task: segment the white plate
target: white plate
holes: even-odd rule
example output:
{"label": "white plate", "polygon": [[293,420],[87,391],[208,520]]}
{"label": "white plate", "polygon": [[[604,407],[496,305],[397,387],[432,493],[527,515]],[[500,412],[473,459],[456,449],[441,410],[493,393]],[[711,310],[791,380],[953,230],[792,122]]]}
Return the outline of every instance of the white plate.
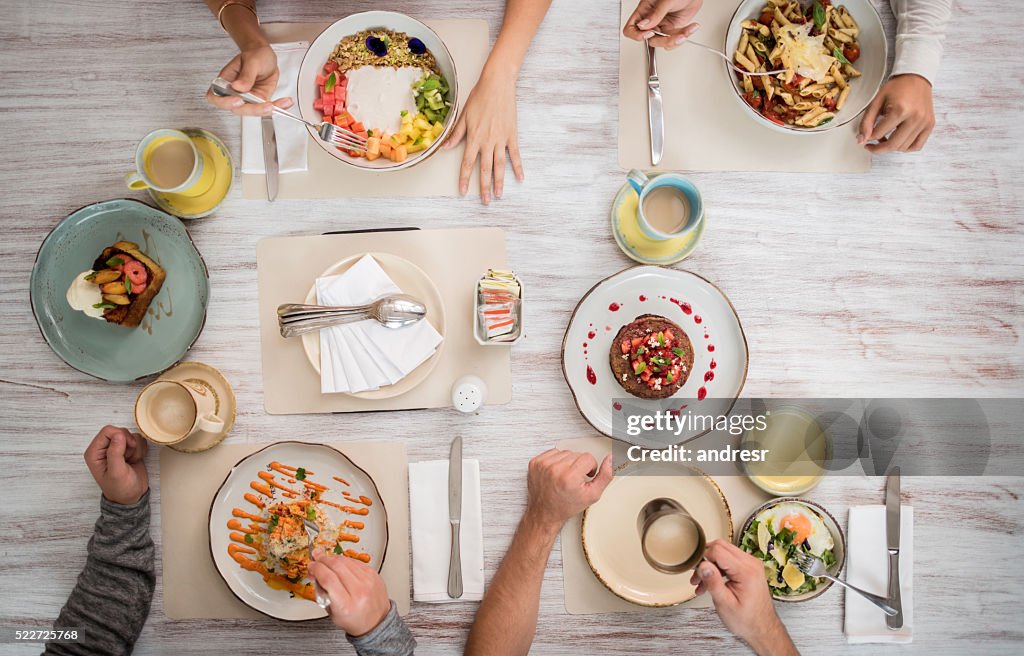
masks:
{"label": "white plate", "polygon": [[[354,393],[350,396],[367,399],[379,399],[390,398],[406,393],[424,380],[436,366],[444,346],[446,323],[444,305],[439,292],[431,279],[417,266],[401,257],[386,253],[371,252],[352,256],[335,263],[317,277],[340,275],[366,255],[372,256],[391,279],[402,291],[422,301],[428,310],[426,318],[443,338],[435,353],[397,383],[376,390]],[[303,348],[313,369],[320,375],[320,332],[302,334]],[[317,304],[315,282],[307,294],[304,304]]]}
{"label": "white plate", "polygon": [[[702,413],[728,414],[741,391],[746,378],[748,359],[747,343],[737,314],[725,294],[709,281],[691,272],[655,266],[636,266],[613,275],[598,283],[580,300],[567,327],[562,346],[562,369],[579,411],[594,428],[608,436],[625,439],[625,434],[613,434],[614,415],[623,411],[614,404],[652,411],[697,403]],[[660,315],[679,325],[690,338],[694,352],[693,370],[687,381],[671,399],[647,401],[632,397],[615,381],[609,365],[609,354],[613,339],[620,328],[642,314]],[[683,443],[703,433],[684,433],[674,442]],[[635,443],[656,448],[666,444],[643,442],[641,437]],[[588,371],[594,371],[595,382],[588,381]],[[713,379],[705,381],[707,372],[713,372]],[[696,401],[701,394],[707,395],[702,401]]]}
{"label": "white plate", "polygon": [[[855,119],[868,105],[877,93],[886,77],[888,57],[888,44],[881,20],[870,0],[835,0],[832,5],[845,6],[861,30],[858,41],[861,47],[861,57],[853,66],[863,74],[850,82],[852,88],[845,105],[836,115],[834,120],[820,127],[808,128],[773,123],[751,108],[742,98],[742,87],[735,72],[723,61],[723,71],[732,83],[736,99],[744,108],[747,114],[763,125],[788,134],[812,134],[837,128]],[[742,0],[730,22],[725,41],[725,52],[731,56],[735,53],[741,34],[740,22],[747,19],[757,20],[761,10],[767,3],[763,0]],[[809,5],[810,1],[802,0],[803,6]]]}
{"label": "white plate", "polygon": [[453,104],[444,124],[444,130],[431,146],[424,150],[410,155],[403,163],[396,163],[382,157],[372,162],[364,158],[351,156],[321,141],[311,126],[306,126],[313,141],[338,160],[360,169],[383,171],[394,171],[407,168],[427,159],[440,148],[454,128],[459,108],[458,101],[458,76],[454,60],[444,43],[434,31],[419,21],[403,14],[387,11],[368,11],[353,14],[337,21],[328,27],[312,42],[301,63],[297,83],[297,98],[299,114],[306,120],[318,124],[322,119],[321,114],[313,108],[313,101],[317,97],[318,87],[315,80],[337,45],[343,38],[368,29],[381,28],[419,38],[434,56],[442,75],[449,84],[449,101]]}
{"label": "white plate", "polygon": [[[289,592],[270,588],[259,573],[243,569],[228,553],[231,531],[227,526],[235,507],[258,514],[258,509],[243,498],[245,494],[251,492],[250,483],[257,480],[260,472],[266,472],[270,463],[274,461],[295,467],[303,467],[312,471],[308,480],[329,486],[321,498],[340,504],[347,503],[341,491],[346,489],[354,497],[367,496],[371,501],[369,515],[354,517],[366,525],[359,533],[360,541],[352,548],[370,555],[369,565],[379,571],[383,564],[388,544],[387,514],[375,484],[368,474],[338,450],[325,445],[288,441],[273,444],[246,457],[234,466],[216,493],[210,508],[209,529],[211,554],[220,575],[236,597],[251,608],[275,618],[291,621],[325,618],[328,614],[311,600],[291,596]],[[350,516],[333,506],[320,506],[336,524]],[[332,477],[339,477],[350,483],[349,488],[335,481]],[[282,481],[282,475],[277,474],[278,481]],[[278,492],[277,500],[284,499]]]}
{"label": "white plate", "polygon": [[708,542],[717,539],[733,540],[733,526],[729,505],[716,483],[699,470],[678,464],[661,463],[625,464],[618,472],[601,498],[584,512],[581,533],[583,548],[589,565],[596,576],[610,591],[625,600],[643,606],[658,607],[671,606],[693,599],[696,587],[688,583],[693,570],[676,574],[667,574],[651,568],[643,555],[637,521],[641,510],[650,500],[665,497],[677,500],[701,526]]}

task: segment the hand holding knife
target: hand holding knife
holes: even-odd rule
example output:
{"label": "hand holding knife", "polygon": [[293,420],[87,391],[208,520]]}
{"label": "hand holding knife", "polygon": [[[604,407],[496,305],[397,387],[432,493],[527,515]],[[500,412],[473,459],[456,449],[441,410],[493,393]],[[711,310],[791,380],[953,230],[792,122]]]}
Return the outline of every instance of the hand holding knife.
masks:
{"label": "hand holding knife", "polygon": [[886,617],[887,628],[894,630],[902,628],[904,624],[901,601],[899,566],[901,519],[900,468],[894,467],[889,476],[886,487],[886,525],[887,547],[889,558],[889,570],[887,599],[889,604],[897,610],[897,614]]}

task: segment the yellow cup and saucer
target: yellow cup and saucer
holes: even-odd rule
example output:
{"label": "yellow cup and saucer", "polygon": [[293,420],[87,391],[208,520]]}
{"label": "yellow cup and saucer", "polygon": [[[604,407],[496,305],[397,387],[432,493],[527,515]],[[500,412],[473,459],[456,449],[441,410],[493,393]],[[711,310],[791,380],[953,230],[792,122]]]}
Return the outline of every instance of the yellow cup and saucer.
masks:
{"label": "yellow cup and saucer", "polygon": [[[620,249],[630,258],[640,263],[658,265],[670,265],[685,259],[695,250],[704,232],[707,219],[706,211],[701,211],[695,223],[678,237],[654,239],[650,235],[650,229],[640,224],[640,197],[631,184],[627,182],[618,192],[613,202],[610,214],[612,233]],[[658,176],[651,176],[650,180],[657,180]]]}
{"label": "yellow cup and saucer", "polygon": [[182,130],[166,129],[155,130],[146,136],[138,146],[135,158],[135,170],[125,176],[126,185],[133,190],[146,189],[160,208],[178,217],[188,219],[205,217],[212,213],[225,198],[232,185],[234,166],[229,152],[221,140],[208,131],[196,128],[187,128]]}

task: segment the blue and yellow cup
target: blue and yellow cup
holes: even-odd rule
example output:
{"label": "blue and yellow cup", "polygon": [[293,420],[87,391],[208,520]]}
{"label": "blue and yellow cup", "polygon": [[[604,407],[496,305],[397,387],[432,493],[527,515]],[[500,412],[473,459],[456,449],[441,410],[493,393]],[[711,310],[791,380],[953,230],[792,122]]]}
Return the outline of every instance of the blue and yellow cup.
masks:
{"label": "blue and yellow cup", "polygon": [[[693,182],[681,175],[673,173],[664,173],[651,178],[636,169],[628,171],[627,180],[639,196],[637,213],[639,230],[651,240],[662,241],[680,238],[690,233],[699,225],[704,213],[703,201],[700,192]],[[653,190],[668,186],[679,191],[686,200],[689,210],[688,216],[678,229],[672,232],[665,232],[653,226],[644,212],[645,200]]]}
{"label": "blue and yellow cup", "polygon": [[[208,156],[197,148],[190,137],[182,131],[170,129],[158,129],[145,136],[136,150],[135,162],[136,170],[125,175],[125,182],[131,190],[151,189],[158,192],[189,197],[201,196],[210,190],[216,179],[215,167]],[[175,143],[185,144],[180,146],[172,145]]]}

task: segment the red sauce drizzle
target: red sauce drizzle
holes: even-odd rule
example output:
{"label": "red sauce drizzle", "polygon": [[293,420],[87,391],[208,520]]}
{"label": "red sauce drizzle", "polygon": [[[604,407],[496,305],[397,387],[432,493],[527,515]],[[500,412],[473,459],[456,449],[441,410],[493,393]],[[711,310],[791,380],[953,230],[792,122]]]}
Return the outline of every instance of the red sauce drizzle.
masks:
{"label": "red sauce drizzle", "polygon": [[619,411],[622,409],[622,405],[618,402],[614,402],[613,405],[614,410]]}
{"label": "red sauce drizzle", "polygon": [[613,302],[608,306],[608,310],[612,312],[616,312],[620,309],[620,305],[617,303]]}
{"label": "red sauce drizzle", "polygon": [[697,395],[697,399],[699,400],[703,400],[707,397],[707,392],[706,388],[702,386],[698,391]]}
{"label": "red sauce drizzle", "polygon": [[684,314],[689,315],[692,313],[692,308],[690,304],[686,302],[680,301],[674,298],[667,299],[672,303],[678,306]]}
{"label": "red sauce drizzle", "polygon": [[593,339],[596,337],[596,332],[593,330],[592,330],[588,332],[588,339],[592,340]]}
{"label": "red sauce drizzle", "polygon": [[702,319],[701,316],[697,315],[694,315],[694,320],[696,324],[700,324],[702,323]]}
{"label": "red sauce drizzle", "polygon": [[709,366],[712,370],[716,368],[717,366],[716,360],[712,359]]}
{"label": "red sauce drizzle", "polygon": [[648,298],[644,295],[642,293],[639,297],[639,301],[641,302],[645,302],[647,299]]}
{"label": "red sauce drizzle", "polygon": [[586,376],[589,383],[596,386],[597,380],[596,373],[590,365],[587,365]]}

